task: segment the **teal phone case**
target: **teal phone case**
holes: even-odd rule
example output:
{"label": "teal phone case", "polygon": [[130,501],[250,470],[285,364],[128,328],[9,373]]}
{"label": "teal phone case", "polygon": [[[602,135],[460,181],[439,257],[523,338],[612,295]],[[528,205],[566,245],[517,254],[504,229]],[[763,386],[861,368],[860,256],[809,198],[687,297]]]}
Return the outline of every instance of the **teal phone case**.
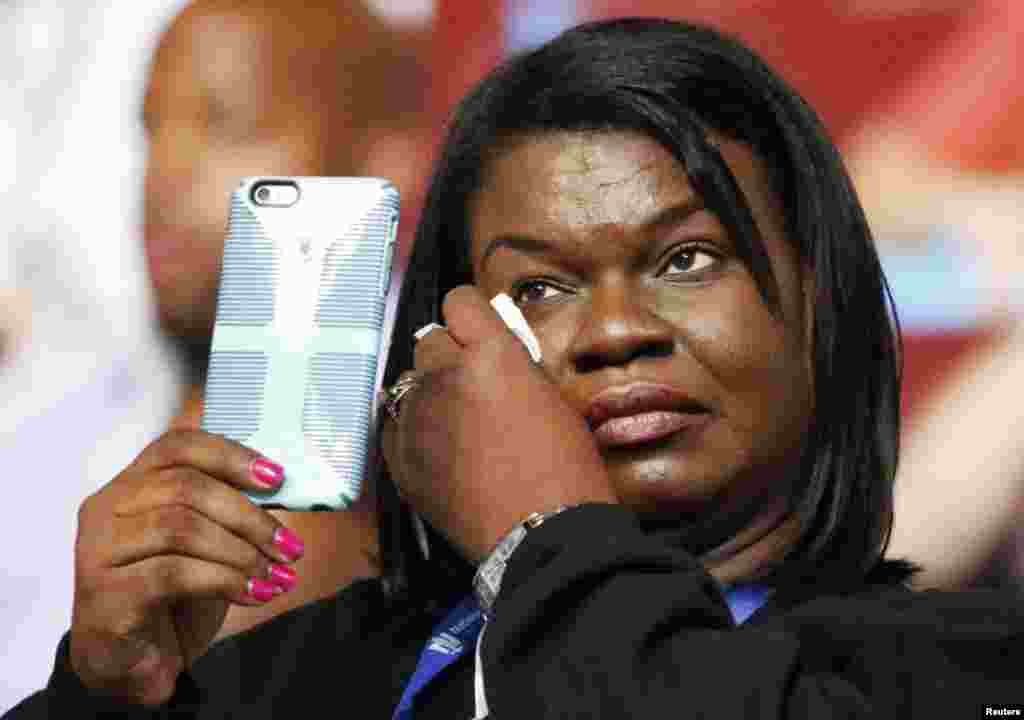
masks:
{"label": "teal phone case", "polygon": [[[397,296],[399,289],[391,282],[399,211],[399,193],[388,181],[376,178],[246,178],[232,196],[201,427],[251,447],[285,467],[285,481],[277,493],[248,495],[260,504],[295,510],[342,509],[357,501],[370,470],[371,448],[378,409],[377,394],[392,330],[384,324],[388,291]],[[294,186],[299,197],[288,207],[267,207],[257,202],[254,192],[270,183]]]}

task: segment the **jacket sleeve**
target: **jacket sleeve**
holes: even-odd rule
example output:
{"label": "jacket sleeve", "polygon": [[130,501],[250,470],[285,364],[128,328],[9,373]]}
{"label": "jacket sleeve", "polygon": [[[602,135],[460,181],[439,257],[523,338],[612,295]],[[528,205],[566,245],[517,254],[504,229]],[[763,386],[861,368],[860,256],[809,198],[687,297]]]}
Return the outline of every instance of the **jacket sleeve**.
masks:
{"label": "jacket sleeve", "polygon": [[153,709],[125,702],[97,693],[85,687],[70,666],[69,651],[69,633],[65,633],[58,646],[54,669],[46,687],[32,695],[4,714],[3,720],[54,720],[68,718],[87,720],[94,718],[122,718],[126,720],[160,720],[170,718],[185,720],[196,717],[200,699],[200,692],[188,673],[183,673],[179,676],[174,696],[166,705]]}
{"label": "jacket sleeve", "polygon": [[[611,719],[648,717],[745,719],[754,718],[808,719],[890,717],[895,709],[907,708],[907,717],[918,717],[923,697],[938,705],[947,694],[934,689],[952,690],[950,664],[921,664],[914,648],[928,643],[928,620],[918,620],[925,643],[914,644],[900,635],[904,625],[899,613],[861,633],[870,624],[831,610],[815,621],[754,622],[736,628],[716,582],[691,555],[637,528],[628,509],[610,505],[589,505],[568,510],[529,533],[510,560],[481,643],[484,693],[491,717],[544,719],[570,717]],[[970,696],[966,696],[976,704],[987,698]]]}

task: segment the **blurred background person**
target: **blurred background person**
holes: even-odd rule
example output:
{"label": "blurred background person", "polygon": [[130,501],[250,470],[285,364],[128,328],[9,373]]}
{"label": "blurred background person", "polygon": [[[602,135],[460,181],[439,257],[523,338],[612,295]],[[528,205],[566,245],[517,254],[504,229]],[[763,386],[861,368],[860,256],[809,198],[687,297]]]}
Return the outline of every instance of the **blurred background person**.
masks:
{"label": "blurred background person", "polygon": [[7,517],[0,527],[0,543],[12,550],[0,565],[0,583],[5,589],[0,609],[0,712],[46,680],[54,657],[46,645],[60,635],[59,626],[70,620],[76,511],[83,498],[103,485],[167,426],[180,391],[180,366],[153,325],[136,230],[141,212],[141,182],[144,142],[137,129],[139,100],[157,31],[182,4],[173,0],[138,2],[25,0],[0,3],[0,155],[5,169],[0,175],[0,428],[0,466],[6,479]]}
{"label": "blurred background person", "polygon": [[[132,33],[150,38],[128,45],[136,55],[118,54],[116,62],[135,67],[135,83],[122,82],[114,101],[93,106],[95,125],[108,131],[68,149],[67,127],[82,105],[80,76],[64,77],[65,87],[32,88],[30,73],[9,108],[26,107],[26,117],[0,137],[14,148],[32,144],[79,151],[78,166],[47,156],[52,167],[20,166],[26,182],[11,186],[21,194],[4,249],[12,261],[4,266],[2,385],[7,432],[0,446],[0,459],[18,480],[14,500],[19,511],[3,530],[8,547],[31,545],[31,550],[3,565],[8,593],[2,606],[6,640],[0,710],[44,683],[53,659],[47,642],[69,618],[75,510],[84,497],[106,483],[169,424],[197,427],[214,313],[229,195],[242,176],[260,174],[383,175],[403,192],[403,233],[409,233],[430,148],[424,117],[426,27],[422,13],[399,26],[358,2],[199,2],[185,6],[181,2],[147,8],[148,14],[110,11],[110,3],[66,7],[9,6],[12,49],[28,74],[35,67],[41,79],[65,57],[68,68],[88,66],[75,55],[97,53],[100,42]],[[371,513],[292,513],[286,522],[307,542],[296,589],[262,608],[237,608],[221,633],[230,634],[291,607],[332,593],[355,577],[376,573],[376,536]],[[116,150],[125,137],[137,138],[135,155],[126,158]],[[143,142],[134,132],[141,116],[149,143],[142,176]],[[110,175],[134,184],[116,196]],[[107,217],[116,230],[95,231],[95,217]],[[90,40],[75,47],[72,34],[84,27]],[[38,47],[26,47],[25,36],[38,40]],[[144,226],[142,243],[132,230]],[[126,289],[135,271],[139,284]]]}
{"label": "blurred background person", "polygon": [[[425,33],[390,26],[358,0],[287,3],[280,0],[197,0],[177,16],[161,40],[153,62],[143,110],[150,151],[145,176],[145,256],[161,326],[185,358],[188,374],[182,407],[173,424],[198,429],[213,326],[229,197],[242,177],[252,175],[378,175],[391,179],[402,193],[406,210],[415,206],[416,189],[429,158],[425,138]],[[261,607],[233,607],[220,635],[231,634],[285,610],[331,594],[355,578],[378,573],[373,497],[367,493],[358,508],[336,513],[274,513],[307,544],[305,555],[295,566],[298,576],[294,589]],[[408,235],[414,214],[407,212],[403,228]]]}

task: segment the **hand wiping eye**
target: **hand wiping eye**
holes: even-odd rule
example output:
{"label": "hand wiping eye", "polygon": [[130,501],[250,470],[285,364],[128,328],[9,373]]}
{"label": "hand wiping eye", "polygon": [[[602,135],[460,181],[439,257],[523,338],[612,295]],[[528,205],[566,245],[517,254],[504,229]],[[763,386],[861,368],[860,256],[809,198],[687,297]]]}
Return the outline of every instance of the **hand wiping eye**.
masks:
{"label": "hand wiping eye", "polygon": [[[490,303],[508,328],[519,338],[530,354],[532,360],[536,363],[540,363],[542,358],[539,342],[529,326],[524,316],[515,303],[507,294],[501,293],[491,299]],[[418,330],[413,334],[416,341],[420,340],[435,329],[445,329],[443,325],[431,322]]]}
{"label": "hand wiping eye", "polygon": [[521,340],[531,355],[532,360],[536,363],[540,363],[542,358],[539,342],[529,326],[522,312],[508,295],[501,293],[494,297],[490,302],[499,315],[512,332]]}

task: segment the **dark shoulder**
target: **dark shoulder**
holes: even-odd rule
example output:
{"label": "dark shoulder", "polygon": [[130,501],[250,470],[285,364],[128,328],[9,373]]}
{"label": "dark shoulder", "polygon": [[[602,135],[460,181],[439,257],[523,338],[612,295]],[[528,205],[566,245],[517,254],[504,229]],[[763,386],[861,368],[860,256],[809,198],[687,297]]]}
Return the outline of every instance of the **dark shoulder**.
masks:
{"label": "dark shoulder", "polygon": [[216,643],[204,657],[214,658],[220,655],[254,650],[263,645],[272,645],[282,652],[290,645],[300,645],[304,648],[321,641],[341,639],[368,623],[373,623],[380,617],[389,614],[390,605],[377,579],[362,579],[351,584],[336,594],[282,613],[265,622]]}
{"label": "dark shoulder", "polygon": [[752,623],[751,631],[766,633],[763,637],[785,637],[799,648],[801,672],[810,679],[838,676],[870,696],[878,708],[931,708],[921,716],[950,717],[962,715],[952,710],[983,701],[996,702],[1019,697],[1024,675],[1024,596],[1020,592],[986,589],[958,591],[914,591],[902,585],[873,584],[843,591],[809,591],[805,598],[786,607],[764,608],[765,612]]}
{"label": "dark shoulder", "polygon": [[331,596],[285,612],[269,621],[226,639],[211,648],[211,653],[222,652],[247,651],[269,643],[283,652],[290,647],[306,649],[325,643],[332,645],[355,638],[375,635],[379,631],[384,631],[398,639],[409,633],[419,638],[424,622],[423,614],[409,603],[392,598],[378,578],[365,578],[357,581]]}
{"label": "dark shoulder", "polygon": [[908,653],[919,653],[937,658],[943,655],[956,664],[958,656],[976,655],[975,659],[994,658],[1010,650],[1024,662],[1024,592],[1007,589],[932,590],[915,591],[900,583],[866,583],[858,587],[839,590],[807,590],[802,598],[787,597],[786,602],[766,607],[753,620],[756,625],[782,627],[798,636],[803,646],[821,648],[830,655],[895,657]]}
{"label": "dark shoulder", "polygon": [[319,694],[334,685],[346,665],[358,666],[360,677],[373,678],[365,689],[386,697],[392,694],[391,687],[369,687],[375,683],[389,683],[391,664],[413,663],[430,628],[428,621],[406,603],[395,601],[386,593],[380,581],[376,578],[359,580],[333,596],[293,609],[248,630],[215,643],[194,665],[190,672],[200,688],[230,705],[262,697],[267,702],[278,703],[310,693]]}
{"label": "dark shoulder", "polygon": [[831,588],[808,586],[785,593],[777,600],[768,604],[756,619],[763,621],[785,617],[820,620],[842,619],[845,624],[884,625],[900,624],[908,628],[920,626],[934,630],[964,631],[970,628],[961,624],[973,617],[982,617],[1008,628],[1020,626],[1024,621],[1024,590],[1005,588],[978,588],[958,590],[913,590],[906,583],[890,578],[886,581],[865,581],[853,587]]}

